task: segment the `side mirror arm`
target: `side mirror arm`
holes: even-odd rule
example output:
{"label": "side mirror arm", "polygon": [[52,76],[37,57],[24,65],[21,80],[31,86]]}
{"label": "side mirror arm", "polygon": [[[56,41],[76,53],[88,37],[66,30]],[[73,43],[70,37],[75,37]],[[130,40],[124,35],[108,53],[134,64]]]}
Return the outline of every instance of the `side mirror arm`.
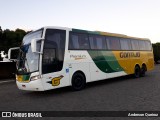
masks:
{"label": "side mirror arm", "polygon": [[15,48],[10,48],[8,51],[8,59],[10,60],[14,60],[16,59],[11,59],[11,51],[13,50],[20,49],[20,47],[13,47]]}

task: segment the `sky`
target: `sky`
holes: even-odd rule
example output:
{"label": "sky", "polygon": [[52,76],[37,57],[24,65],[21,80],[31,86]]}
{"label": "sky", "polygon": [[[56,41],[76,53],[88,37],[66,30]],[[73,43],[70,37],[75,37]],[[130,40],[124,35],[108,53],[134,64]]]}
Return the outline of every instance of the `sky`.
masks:
{"label": "sky", "polygon": [[31,30],[35,30],[40,28],[44,26],[57,26],[73,28],[89,30],[93,31],[95,30],[109,32],[114,33],[118,33],[136,37],[145,38],[149,38],[152,43],[160,42],[160,0],[0,0],[0,25],[2,29],[9,29],[14,30],[18,28],[26,30],[26,31]]}

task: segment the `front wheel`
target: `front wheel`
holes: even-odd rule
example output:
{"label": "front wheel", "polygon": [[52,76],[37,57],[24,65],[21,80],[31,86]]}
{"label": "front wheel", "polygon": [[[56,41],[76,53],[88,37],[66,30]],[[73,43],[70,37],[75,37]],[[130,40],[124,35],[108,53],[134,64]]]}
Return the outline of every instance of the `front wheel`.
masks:
{"label": "front wheel", "polygon": [[85,87],[86,83],[85,76],[81,73],[75,73],[72,78],[72,89],[77,91],[83,89]]}

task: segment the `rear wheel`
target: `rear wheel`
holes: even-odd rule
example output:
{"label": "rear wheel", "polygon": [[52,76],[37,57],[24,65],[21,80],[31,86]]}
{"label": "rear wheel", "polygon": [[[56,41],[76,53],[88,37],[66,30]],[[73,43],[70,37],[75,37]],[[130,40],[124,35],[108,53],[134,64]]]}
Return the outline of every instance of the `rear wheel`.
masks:
{"label": "rear wheel", "polygon": [[143,77],[145,76],[146,68],[146,66],[144,65],[142,65],[141,72],[140,76]]}
{"label": "rear wheel", "polygon": [[137,64],[137,66],[135,66],[134,75],[135,78],[139,78],[140,76],[141,70],[140,72],[140,68]]}
{"label": "rear wheel", "polygon": [[72,89],[77,91],[83,89],[85,87],[86,83],[85,77],[82,73],[78,72],[79,73],[75,73],[72,78]]}

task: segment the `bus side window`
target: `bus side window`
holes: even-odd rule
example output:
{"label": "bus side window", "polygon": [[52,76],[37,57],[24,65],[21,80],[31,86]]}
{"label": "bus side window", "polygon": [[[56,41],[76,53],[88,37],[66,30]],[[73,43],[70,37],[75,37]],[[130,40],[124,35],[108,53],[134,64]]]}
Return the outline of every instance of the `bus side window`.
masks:
{"label": "bus side window", "polygon": [[78,35],[70,34],[69,45],[69,49],[79,49]]}
{"label": "bus side window", "polygon": [[106,50],[107,49],[106,40],[105,42],[105,37],[104,36],[94,35],[89,35],[89,39],[91,47],[91,49],[96,50]]}
{"label": "bus side window", "polygon": [[138,40],[131,40],[132,50],[139,50],[139,45]]}
{"label": "bus side window", "polygon": [[81,50],[85,50],[90,48],[89,44],[88,35],[87,34],[79,33],[74,33],[70,32],[69,47],[69,49],[72,49],[70,50],[74,49]]}
{"label": "bus side window", "polygon": [[109,50],[120,50],[121,49],[120,44],[119,38],[115,37],[106,37],[107,45]]}
{"label": "bus side window", "polygon": [[131,50],[131,46],[130,39],[126,39],[122,38],[120,39],[121,49],[124,50]]}
{"label": "bus side window", "polygon": [[96,41],[95,40],[93,35],[89,35],[89,40],[91,48],[92,49],[97,49]]}
{"label": "bus side window", "polygon": [[152,47],[150,42],[149,41],[145,41],[145,49],[148,50],[152,50]]}
{"label": "bus side window", "polygon": [[97,45],[97,49],[99,49],[106,50],[107,48],[105,38],[104,36],[96,36],[96,40],[95,38]]}
{"label": "bus side window", "polygon": [[145,41],[141,40],[139,40],[139,46],[140,50],[146,50]]}
{"label": "bus side window", "polygon": [[90,49],[88,35],[86,34],[79,34],[79,39],[78,39],[79,41],[79,45],[80,49],[84,50],[89,49]]}

